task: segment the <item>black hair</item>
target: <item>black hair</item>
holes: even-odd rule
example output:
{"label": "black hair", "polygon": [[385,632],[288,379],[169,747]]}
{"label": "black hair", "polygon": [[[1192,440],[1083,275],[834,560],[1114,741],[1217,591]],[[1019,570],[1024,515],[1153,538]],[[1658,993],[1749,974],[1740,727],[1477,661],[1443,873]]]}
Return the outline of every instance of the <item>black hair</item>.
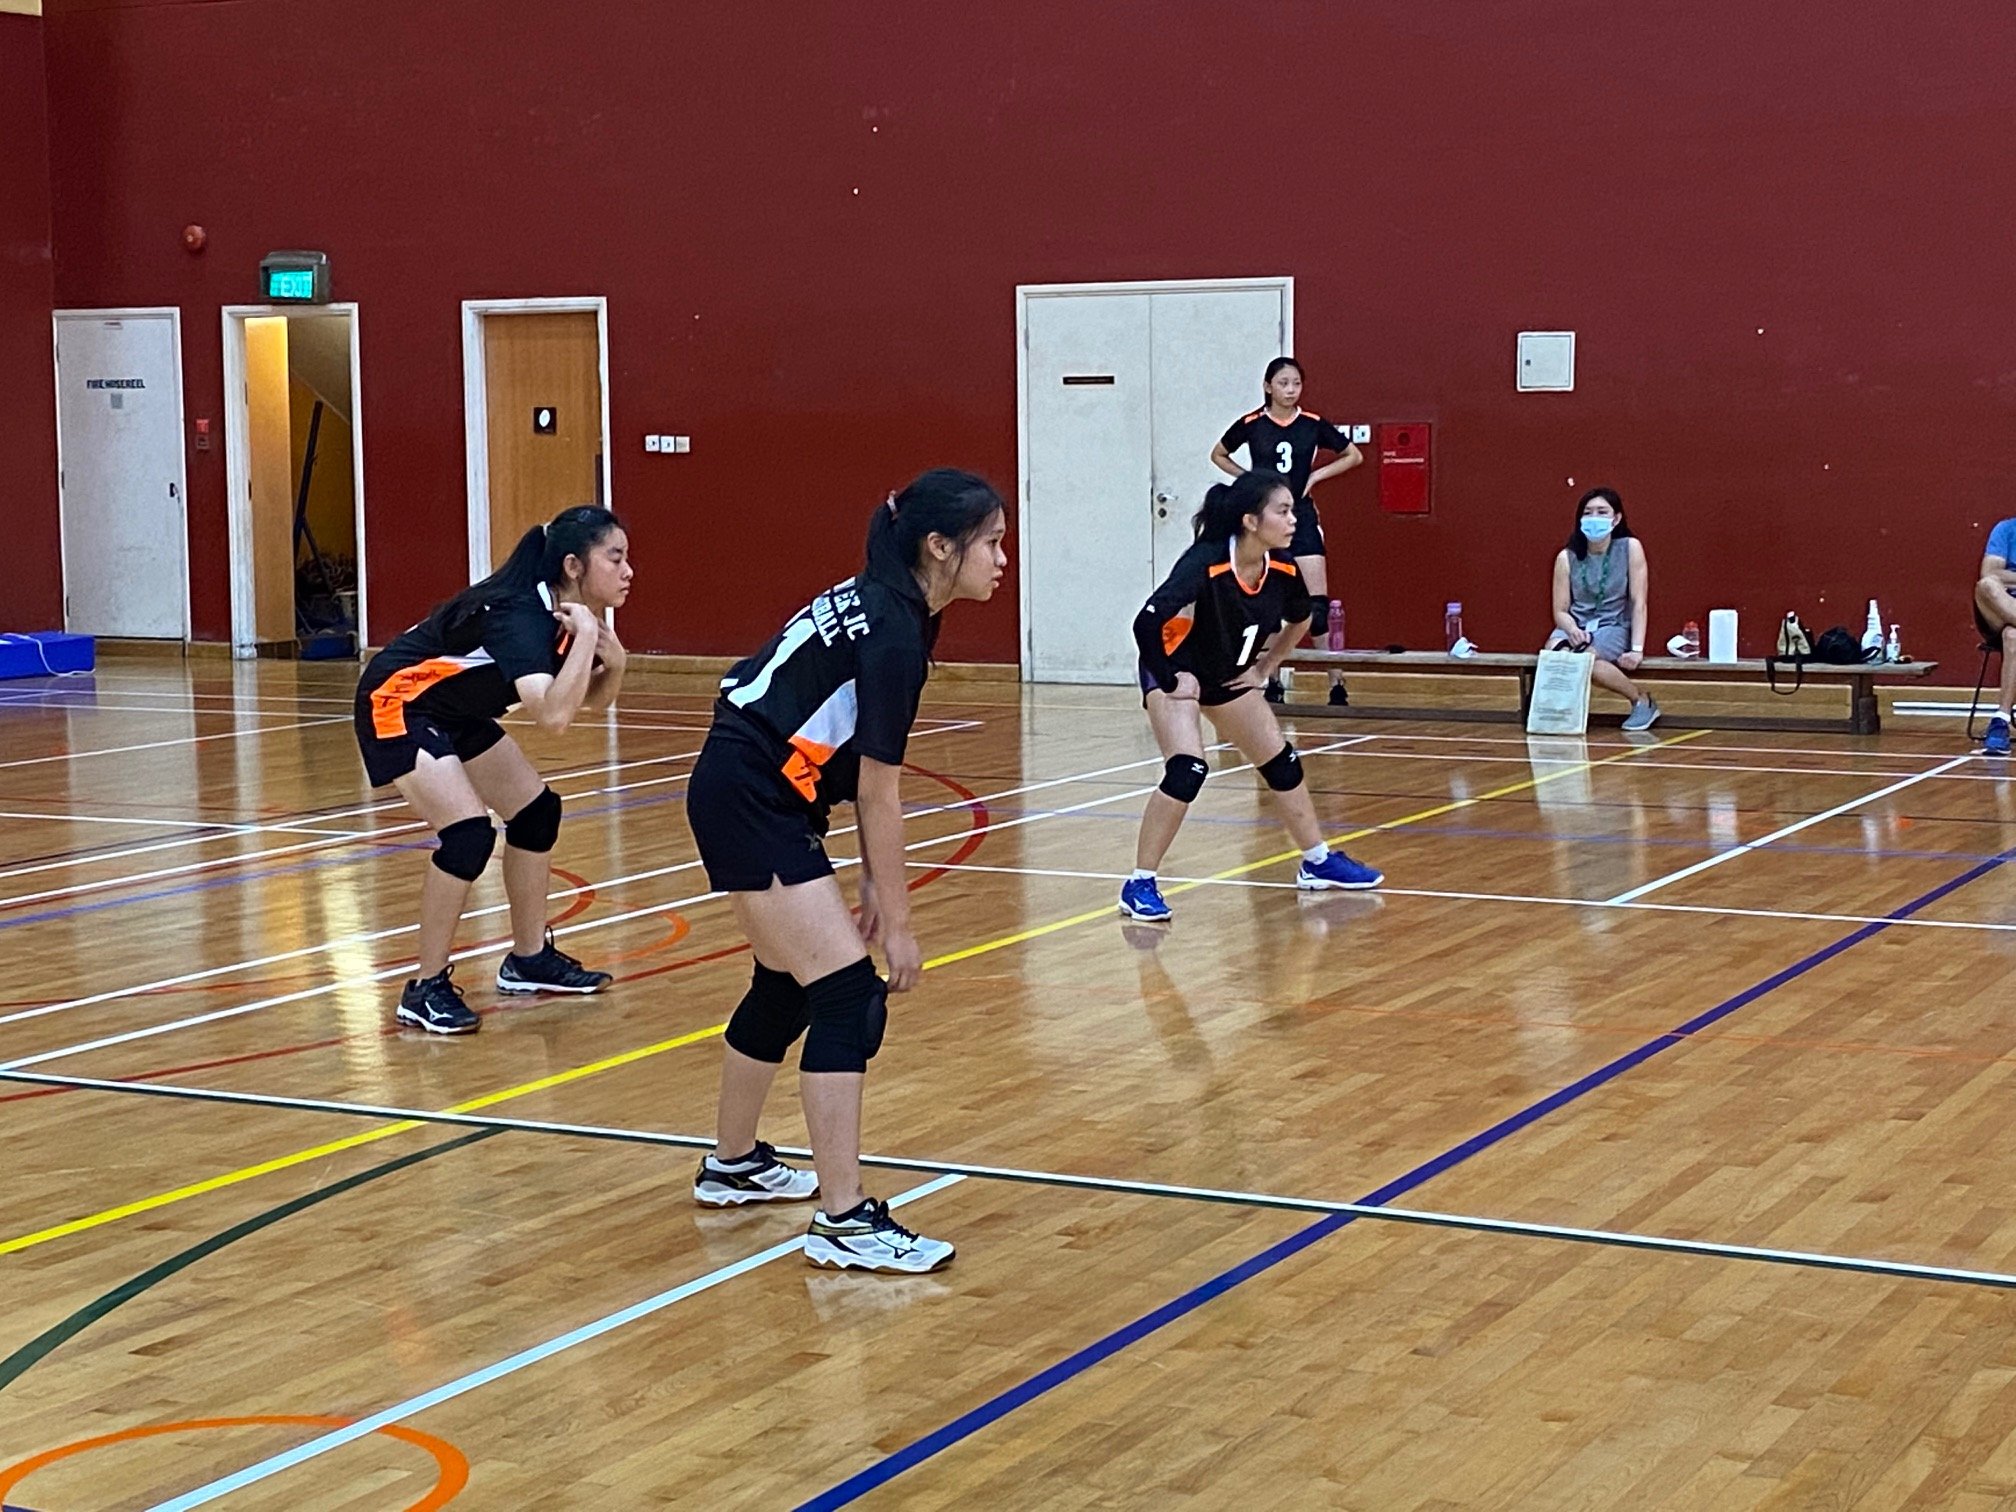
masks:
{"label": "black hair", "polygon": [[1621,495],[1614,489],[1606,486],[1591,489],[1581,496],[1575,507],[1575,522],[1565,548],[1578,560],[1586,559],[1590,545],[1579,526],[1588,503],[1599,500],[1609,503],[1618,519],[1610,539],[1621,540],[1635,536],[1627,520]]}
{"label": "black hair", "polygon": [[512,597],[533,594],[541,583],[557,586],[565,580],[564,561],[570,556],[583,559],[614,530],[624,528],[614,512],[595,506],[577,506],[561,511],[550,523],[529,529],[504,561],[492,574],[461,591],[435,612],[440,624],[449,630],[458,627],[489,604]]}
{"label": "black hair", "polygon": [[866,569],[869,574],[896,585],[916,587],[916,569],[923,564],[926,538],[937,533],[956,543],[961,561],[970,545],[1006,507],[994,487],[978,475],[958,469],[936,468],[920,475],[874,510],[869,524],[866,546]]}
{"label": "black hair", "polygon": [[1192,520],[1197,538],[1217,540],[1236,539],[1245,532],[1245,517],[1259,515],[1265,508],[1271,495],[1277,490],[1292,495],[1286,480],[1271,472],[1251,470],[1226,483],[1216,484],[1207,490],[1202,505]]}
{"label": "black hair", "polygon": [[1298,360],[1292,356],[1282,355],[1270,361],[1265,370],[1263,378],[1263,404],[1271,399],[1267,387],[1275,376],[1286,368],[1294,368],[1300,378],[1304,375],[1302,367]]}

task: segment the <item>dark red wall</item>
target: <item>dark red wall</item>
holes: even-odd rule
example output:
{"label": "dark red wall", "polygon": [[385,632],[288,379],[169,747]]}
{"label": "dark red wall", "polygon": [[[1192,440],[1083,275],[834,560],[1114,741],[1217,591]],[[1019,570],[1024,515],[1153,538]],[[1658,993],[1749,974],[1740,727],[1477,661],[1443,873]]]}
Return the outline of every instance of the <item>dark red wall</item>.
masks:
{"label": "dark red wall", "polygon": [[[1545,632],[1547,567],[1580,486],[1620,486],[1653,558],[1658,640],[1718,603],[1741,608],[1751,651],[1785,608],[1853,624],[1876,593],[1919,655],[1966,656],[1968,587],[1987,525],[2012,512],[2004,465],[2015,397],[2016,23],[2005,0],[1952,0],[1935,19],[1905,3],[1556,0],[1054,3],[679,7],[652,0],[497,0],[478,11],[442,0],[104,7],[58,1],[49,14],[60,304],[182,304],[192,416],[217,405],[219,304],[252,297],[257,257],[272,246],[326,247],[341,298],[360,300],[374,632],[380,639],[457,584],[464,559],[459,299],[603,292],[610,298],[615,501],[633,519],[643,580],[626,623],[644,647],[746,651],[815,585],[855,561],[864,509],[916,467],[951,460],[1014,481],[1014,284],[1291,272],[1312,406],[1336,417],[1435,421],[1435,514],[1423,520],[1377,516],[1369,471],[1328,486],[1325,504],[1355,641],[1429,643],[1452,596],[1486,646],[1528,646]],[[222,637],[227,624],[221,454],[191,454],[197,633]],[[1513,338],[1520,328],[1578,331],[1579,390],[1563,397],[1513,392]],[[953,617],[944,655],[1010,660],[1017,652],[1013,582],[992,606]],[[690,457],[647,457],[645,430],[692,434]],[[185,221],[212,232],[201,258],[179,247]]]}
{"label": "dark red wall", "polygon": [[52,299],[49,130],[41,18],[0,13],[0,491],[0,521],[4,519],[9,561],[0,578],[0,632],[60,628],[63,620],[52,353]]}

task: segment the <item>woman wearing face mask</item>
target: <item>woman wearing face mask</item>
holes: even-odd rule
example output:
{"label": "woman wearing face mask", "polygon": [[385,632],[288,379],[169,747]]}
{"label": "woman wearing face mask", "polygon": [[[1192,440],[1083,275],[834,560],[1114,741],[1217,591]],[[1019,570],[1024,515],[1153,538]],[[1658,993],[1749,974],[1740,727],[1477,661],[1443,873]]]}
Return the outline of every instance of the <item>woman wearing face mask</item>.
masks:
{"label": "woman wearing face mask", "polygon": [[1594,656],[1593,681],[1629,701],[1631,708],[1622,728],[1632,732],[1649,730],[1661,715],[1658,704],[1627,675],[1637,670],[1644,655],[1648,614],[1648,571],[1645,551],[1628,524],[1619,493],[1607,487],[1589,490],[1577,504],[1574,530],[1554,561],[1552,581],[1553,630],[1545,649],[1589,649]]}

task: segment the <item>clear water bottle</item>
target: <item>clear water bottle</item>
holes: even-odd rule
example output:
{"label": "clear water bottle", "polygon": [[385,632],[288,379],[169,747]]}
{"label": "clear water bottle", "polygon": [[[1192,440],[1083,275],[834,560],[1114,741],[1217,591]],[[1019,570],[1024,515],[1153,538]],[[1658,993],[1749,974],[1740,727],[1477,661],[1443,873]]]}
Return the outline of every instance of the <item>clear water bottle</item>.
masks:
{"label": "clear water bottle", "polygon": [[1891,663],[1899,663],[1904,659],[1901,644],[1901,625],[1893,623],[1889,628],[1889,632],[1884,648],[1884,660]]}
{"label": "clear water bottle", "polygon": [[1459,640],[1463,638],[1462,614],[1463,608],[1462,603],[1453,601],[1446,604],[1444,626],[1445,650],[1453,650]]}
{"label": "clear water bottle", "polygon": [[1340,600],[1332,598],[1329,602],[1329,615],[1326,646],[1329,651],[1341,651],[1345,649],[1345,642],[1343,608]]}
{"label": "clear water bottle", "polygon": [[1684,627],[1681,637],[1686,656],[1698,658],[1701,654],[1702,645],[1700,627],[1697,621],[1689,620]]}

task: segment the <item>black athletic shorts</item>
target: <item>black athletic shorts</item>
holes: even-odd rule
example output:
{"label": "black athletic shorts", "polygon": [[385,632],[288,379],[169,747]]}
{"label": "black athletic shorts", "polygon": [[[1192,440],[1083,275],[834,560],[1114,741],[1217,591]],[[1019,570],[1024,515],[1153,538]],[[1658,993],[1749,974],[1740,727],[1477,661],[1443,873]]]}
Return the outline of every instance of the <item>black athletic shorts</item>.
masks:
{"label": "black athletic shorts", "polygon": [[[1200,678],[1200,690],[1199,703],[1204,707],[1215,707],[1227,704],[1254,690],[1245,688],[1235,689],[1206,683]],[[1138,668],[1143,703],[1146,707],[1148,695],[1159,687],[1145,666]]]}
{"label": "black athletic shorts", "polygon": [[687,817],[711,888],[723,892],[766,892],[776,880],[792,886],[834,874],[822,844],[828,823],[822,813],[794,797],[766,751],[754,741],[717,723],[707,736],[687,788]]}
{"label": "black athletic shorts", "polygon": [[380,736],[375,729],[371,701],[361,693],[355,703],[354,725],[362,757],[372,787],[383,787],[414,771],[422,750],[439,757],[455,756],[466,762],[485,753],[506,737],[506,732],[496,720],[477,720],[453,723],[438,721],[409,707],[404,710],[405,734],[394,737]]}
{"label": "black athletic shorts", "polygon": [[1290,550],[1292,556],[1298,559],[1311,556],[1325,556],[1325,543],[1316,505],[1313,499],[1305,496],[1295,504],[1295,528]]}

